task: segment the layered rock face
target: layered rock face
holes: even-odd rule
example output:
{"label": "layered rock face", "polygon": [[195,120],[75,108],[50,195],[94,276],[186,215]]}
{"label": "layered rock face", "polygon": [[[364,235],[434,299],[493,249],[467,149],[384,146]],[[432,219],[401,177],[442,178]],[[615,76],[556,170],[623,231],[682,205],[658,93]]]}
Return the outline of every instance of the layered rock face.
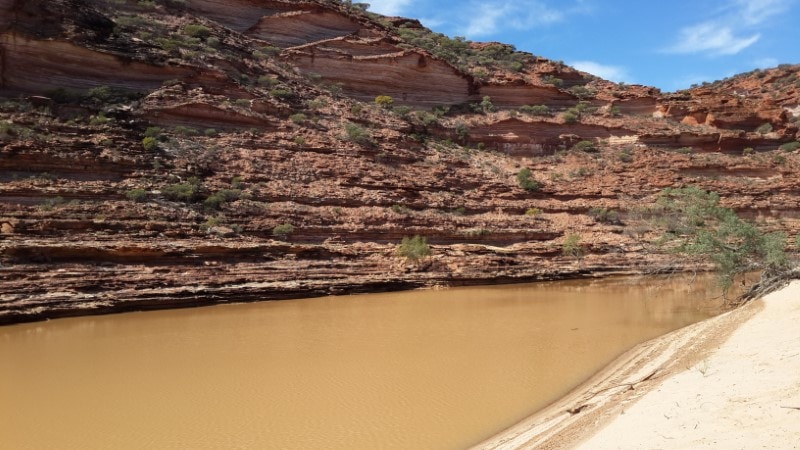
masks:
{"label": "layered rock face", "polygon": [[345,94],[363,101],[370,101],[379,95],[388,95],[401,104],[419,107],[429,107],[464,103],[478,97],[470,94],[470,80],[447,64],[421,53],[402,51],[390,54],[351,57],[343,56],[336,51],[312,50],[305,49],[302,53],[295,53],[290,60],[297,66],[308,72],[320,74],[325,81],[342,86]]}
{"label": "layered rock face", "polygon": [[[618,86],[541,58],[506,52],[502,45],[445,41],[466,55],[482,51],[481,58],[462,58],[415,45],[405,37],[410,29],[423,42],[430,38],[415,20],[375,17],[332,1],[203,0],[139,2],[60,0],[0,1],[0,323],[96,313],[431,286],[524,281],[615,273],[637,273],[698,266],[650,246],[661,232],[646,215],[662,188],[694,185],[721,193],[724,204],[774,230],[796,235],[800,228],[797,134],[797,66],[785,66],[670,95],[642,86]],[[401,239],[415,235],[427,237],[432,256],[414,262],[396,254]],[[579,235],[584,258],[563,255],[561,246],[569,235]],[[524,167],[531,171],[533,184],[525,186],[516,177]]]}
{"label": "layered rock face", "polygon": [[297,11],[276,15],[262,17],[257,24],[246,31],[248,35],[271,42],[281,47],[290,47],[354,34],[361,29],[361,25],[341,14],[327,11]]}
{"label": "layered rock face", "polygon": [[162,66],[133,62],[112,54],[95,51],[67,42],[31,39],[27,36],[14,33],[4,33],[0,38],[5,63],[0,68],[2,72],[2,88],[8,92],[39,93],[58,88],[85,90],[100,86],[106,86],[135,91],[148,92],[160,86],[166,80],[190,76],[192,72],[190,68]]}

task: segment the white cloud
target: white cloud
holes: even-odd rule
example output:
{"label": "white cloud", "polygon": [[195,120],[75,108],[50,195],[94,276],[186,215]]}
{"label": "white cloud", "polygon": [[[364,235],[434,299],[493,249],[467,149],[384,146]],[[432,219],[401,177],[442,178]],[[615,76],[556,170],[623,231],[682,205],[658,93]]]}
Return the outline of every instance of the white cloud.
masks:
{"label": "white cloud", "polygon": [[369,0],[366,2],[370,4],[370,11],[388,16],[395,16],[400,15],[412,4],[414,0]]}
{"label": "white cloud", "polygon": [[542,0],[507,0],[481,1],[471,0],[462,10],[463,21],[467,24],[461,28],[460,33],[471,38],[493,35],[502,29],[524,30],[540,26],[547,25],[563,21],[570,15],[580,13],[586,13],[591,9],[586,0],[578,0],[566,6],[552,7]]}
{"label": "white cloud", "polygon": [[791,7],[794,0],[736,0],[735,3],[738,9],[737,14],[744,23],[750,25],[758,25],[763,23],[774,16],[782,13]]}
{"label": "white cloud", "polygon": [[664,50],[669,53],[687,54],[692,53],[704,53],[712,55],[734,55],[758,42],[763,32],[768,32],[770,19],[788,10],[796,0],[734,0],[726,8],[720,11],[720,17],[683,28],[679,31],[676,43]]}
{"label": "white cloud", "polygon": [[720,26],[711,22],[707,22],[697,25],[684,28],[680,31],[677,43],[667,49],[667,53],[677,53],[681,54],[698,53],[709,53],[717,55],[733,55],[754,44],[760,39],[761,35],[758,33],[748,36],[741,37],[735,35],[731,28]]}
{"label": "white cloud", "polygon": [[619,82],[632,82],[628,72],[624,67],[611,65],[607,65],[591,61],[577,61],[569,63],[569,64],[577,69],[600,77],[604,79]]}

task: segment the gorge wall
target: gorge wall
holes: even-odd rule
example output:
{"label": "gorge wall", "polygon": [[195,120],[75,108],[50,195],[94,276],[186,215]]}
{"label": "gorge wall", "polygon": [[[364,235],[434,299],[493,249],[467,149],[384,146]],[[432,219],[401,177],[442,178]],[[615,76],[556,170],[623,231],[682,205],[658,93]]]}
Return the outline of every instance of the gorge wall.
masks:
{"label": "gorge wall", "polygon": [[[702,262],[677,258],[651,245],[663,232],[646,215],[663,187],[697,186],[720,193],[725,204],[769,230],[786,232],[789,251],[800,228],[797,66],[783,66],[668,95],[646,86],[613,84],[546,59],[509,50],[501,44],[442,41],[413,20],[375,16],[337,2],[170,0],[146,2],[60,0],[0,1],[0,324],[72,315],[432,286],[524,281],[617,273],[641,273],[704,267]],[[401,239],[416,235],[427,237],[433,255],[415,261],[396,254]],[[569,237],[578,235],[581,259],[561,250]],[[519,183],[520,170],[529,169],[536,189]],[[462,53],[438,52],[445,43]]]}

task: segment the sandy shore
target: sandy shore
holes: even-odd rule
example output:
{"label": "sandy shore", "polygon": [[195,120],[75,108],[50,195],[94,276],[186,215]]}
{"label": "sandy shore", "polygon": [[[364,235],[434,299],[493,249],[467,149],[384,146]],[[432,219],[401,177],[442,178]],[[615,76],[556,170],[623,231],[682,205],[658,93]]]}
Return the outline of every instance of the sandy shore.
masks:
{"label": "sandy shore", "polygon": [[785,449],[800,448],[800,281],[796,281],[785,288],[736,310],[677,331],[634,348],[565,398],[541,412],[479,445],[483,449],[543,449],[570,448],[593,449],[667,449],[690,448],[736,449],[755,448]]}

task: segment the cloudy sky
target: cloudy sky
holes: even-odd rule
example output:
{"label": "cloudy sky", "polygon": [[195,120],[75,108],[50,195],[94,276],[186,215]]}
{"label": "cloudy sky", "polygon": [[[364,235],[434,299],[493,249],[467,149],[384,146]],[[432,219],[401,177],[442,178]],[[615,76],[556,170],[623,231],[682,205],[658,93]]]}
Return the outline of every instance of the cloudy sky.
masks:
{"label": "cloudy sky", "polygon": [[450,36],[464,36],[473,41],[498,41],[515,45],[518,49],[566,63],[607,79],[655,86],[671,92],[704,81],[712,81],[757,68],[773,67],[781,63],[800,63],[800,0],[674,0],[670,1],[620,0],[366,0],[374,12],[420,19],[427,27]]}

